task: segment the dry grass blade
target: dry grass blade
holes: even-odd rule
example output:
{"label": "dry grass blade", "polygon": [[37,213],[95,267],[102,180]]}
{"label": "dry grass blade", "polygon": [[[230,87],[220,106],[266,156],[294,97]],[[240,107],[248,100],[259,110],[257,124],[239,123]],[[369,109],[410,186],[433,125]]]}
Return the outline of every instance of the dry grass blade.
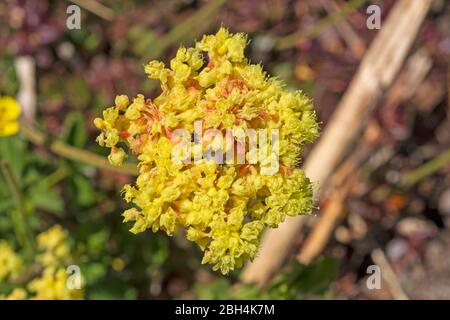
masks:
{"label": "dry grass blade", "polygon": [[383,278],[387,284],[392,295],[395,300],[409,300],[409,298],[404,291],[394,271],[388,261],[384,253],[381,249],[376,249],[371,252],[371,257],[374,263],[379,266],[381,270],[381,274]]}
{"label": "dry grass blade", "polygon": [[56,154],[68,159],[84,163],[103,169],[119,173],[133,175],[138,175],[138,170],[137,165],[129,163],[124,163],[121,167],[111,165],[108,160],[101,156],[88,151],[71,146],[61,141],[55,140],[52,141],[48,136],[31,126],[29,126],[25,125],[21,125],[21,132],[27,140],[37,145],[43,146],[48,144],[49,149]]}

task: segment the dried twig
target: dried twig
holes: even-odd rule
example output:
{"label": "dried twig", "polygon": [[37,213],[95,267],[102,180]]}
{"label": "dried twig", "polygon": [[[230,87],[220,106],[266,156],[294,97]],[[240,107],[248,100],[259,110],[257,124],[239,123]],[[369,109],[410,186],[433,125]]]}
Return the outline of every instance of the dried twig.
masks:
{"label": "dried twig", "polygon": [[341,187],[333,193],[333,197],[329,199],[329,201],[316,224],[316,226],[308,236],[304,243],[300,252],[297,257],[297,259],[300,263],[307,264],[313,261],[326,245],[335,227],[344,214],[344,201],[352,184],[351,182],[347,182],[345,185]]}
{"label": "dried twig", "polygon": [[369,157],[378,144],[368,140],[372,138],[365,134],[366,139],[361,140],[356,150],[349,159],[342,164],[330,180],[330,184],[333,189],[328,197],[328,202],[326,206],[323,210],[319,218],[315,223],[311,232],[306,239],[297,255],[297,259],[300,263],[307,264],[311,263],[323,250],[326,246],[336,225],[345,215],[345,206],[344,202],[347,196],[351,191],[358,177],[357,173],[359,168]]}
{"label": "dried twig", "polygon": [[325,30],[334,24],[344,19],[364,4],[367,0],[352,0],[342,7],[342,8],[331,13],[326,17],[319,21],[311,27],[304,30],[297,31],[289,35],[282,37],[278,40],[276,44],[276,48],[281,50],[290,48],[296,45],[300,40],[304,39],[313,38],[321,34]]}
{"label": "dried twig", "polygon": [[[369,117],[375,105],[385,89],[389,87],[402,64],[413,42],[429,8],[431,0],[417,0],[413,2],[409,0],[400,0],[396,4],[364,58],[355,77],[346,93],[342,99],[318,143],[313,149],[306,160],[305,167],[306,174],[314,182],[324,185],[336,166],[342,159],[356,136]],[[263,285],[281,264],[285,257],[292,242],[304,221],[304,217],[289,218],[276,229],[267,231],[263,238],[260,253],[253,263],[246,266],[241,275],[241,280],[246,283],[253,282]]]}
{"label": "dried twig", "polygon": [[43,133],[32,127],[25,125],[21,125],[21,132],[25,137],[27,139],[34,144],[43,146],[48,145],[50,150],[56,154],[68,159],[88,164],[103,169],[125,174],[136,175],[138,174],[137,164],[125,163],[120,166],[114,166],[109,163],[108,160],[101,156],[85,150],[68,145],[61,141],[56,140],[52,140]]}
{"label": "dried twig", "polygon": [[432,60],[426,49],[420,49],[412,56],[408,60],[405,67],[405,71],[401,73],[396,81],[386,96],[386,104],[389,105],[402,102],[411,99],[424,81],[432,66]]}
{"label": "dried twig", "polygon": [[113,10],[107,7],[95,0],[68,0],[73,3],[82,7],[86,10],[108,21],[110,21],[114,20],[115,16],[115,14]]}
{"label": "dried twig", "polygon": [[20,85],[20,89],[17,98],[21,108],[23,117],[25,122],[30,123],[34,121],[36,113],[36,92],[35,69],[35,62],[33,56],[24,56],[20,57],[16,57],[14,62],[16,71],[19,81]]}
{"label": "dried twig", "polygon": [[[356,58],[361,59],[366,51],[366,46],[363,40],[359,36],[353,29],[350,23],[345,20],[337,21],[335,26],[337,30],[341,35],[344,40],[347,44],[353,54]],[[331,0],[321,0],[320,3],[330,15],[332,12],[336,12],[340,10],[339,6],[337,5],[335,1]]]}
{"label": "dried twig", "polygon": [[402,287],[394,271],[388,261],[384,253],[381,249],[376,249],[371,252],[371,257],[374,263],[379,266],[381,270],[381,274],[383,278],[387,284],[392,295],[394,299],[399,300],[409,300],[408,296],[407,296]]}

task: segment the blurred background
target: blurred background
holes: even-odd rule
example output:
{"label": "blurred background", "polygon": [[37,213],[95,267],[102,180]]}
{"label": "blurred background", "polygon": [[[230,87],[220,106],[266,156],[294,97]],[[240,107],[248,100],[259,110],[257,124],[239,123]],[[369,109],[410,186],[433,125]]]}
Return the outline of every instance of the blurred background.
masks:
{"label": "blurred background", "polygon": [[[170,237],[149,231],[133,236],[120,215],[127,206],[120,196],[121,186],[134,180],[125,167],[121,172],[113,171],[106,163],[107,150],[94,143],[97,132],[91,121],[106,107],[112,105],[116,94],[157,96],[159,87],[144,76],[143,65],[151,59],[159,59],[167,63],[181,44],[188,46],[206,34],[215,33],[220,26],[249,34],[248,57],[255,63],[261,62],[267,72],[284,80],[290,89],[300,89],[312,97],[322,129],[326,127],[377,33],[367,27],[367,7],[372,4],[380,6],[382,23],[397,1],[330,0],[298,1],[179,0],[167,1],[82,0],[78,1],[8,0],[0,2],[0,96],[16,96],[21,104],[23,126],[18,134],[0,137],[0,159],[8,164],[16,187],[13,191],[5,176],[0,177],[0,239],[6,240],[21,254],[21,243],[16,234],[22,227],[30,238],[58,223],[67,231],[73,264],[79,265],[85,281],[84,298],[89,299],[259,298],[288,299],[318,298],[323,299],[450,299],[450,2],[443,0],[433,1],[402,68],[388,89],[378,98],[373,114],[364,126],[365,130],[348,149],[345,160],[336,168],[317,205],[317,215],[309,217],[291,243],[288,261],[264,287],[239,284],[239,270],[226,278],[200,264],[201,252],[181,235]],[[81,29],[69,30],[66,25],[68,5],[81,7]],[[381,289],[371,290],[367,284],[371,264],[382,267]],[[0,295],[29,280],[24,278],[12,283],[0,278]],[[311,235],[323,242],[310,258],[305,251]],[[27,221],[25,227],[15,219],[19,213]],[[307,158],[312,145],[302,155]],[[35,270],[31,259],[28,270]]]}

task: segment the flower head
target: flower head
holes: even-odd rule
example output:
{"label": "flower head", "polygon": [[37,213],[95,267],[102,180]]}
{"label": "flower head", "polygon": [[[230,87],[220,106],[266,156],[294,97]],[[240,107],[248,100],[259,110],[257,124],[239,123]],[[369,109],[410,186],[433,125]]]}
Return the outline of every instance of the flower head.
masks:
{"label": "flower head", "polygon": [[6,95],[5,97],[0,97],[0,136],[8,136],[13,135],[17,133],[19,129],[18,118],[20,114],[20,109],[19,105],[15,99]]}
{"label": "flower head", "polygon": [[[130,232],[137,233],[150,229],[155,232],[161,230],[170,235],[185,229],[187,239],[196,243],[204,253],[202,263],[211,264],[213,269],[226,274],[240,266],[248,259],[253,259],[258,249],[260,235],[265,227],[277,227],[288,215],[309,214],[312,209],[312,188],[309,180],[298,166],[300,153],[303,145],[314,140],[318,134],[318,126],[311,102],[301,91],[290,92],[285,89],[281,80],[269,76],[260,65],[251,64],[243,54],[248,40],[244,33],[232,34],[222,27],[216,34],[206,36],[192,48],[180,48],[168,66],[158,61],[151,61],[144,67],[148,77],[160,81],[162,93],[153,100],[140,95],[132,99],[122,95],[116,98],[116,105],[103,111],[103,118],[98,118],[93,122],[101,132],[97,139],[100,145],[111,148],[110,163],[120,166],[127,152],[135,155],[139,162],[139,175],[134,185],[124,185],[123,198],[134,206],[123,213],[125,222],[135,222]],[[204,158],[206,153],[231,154],[225,163]],[[269,130],[269,137],[258,136],[256,148],[251,149],[252,131]],[[180,161],[174,161],[174,155],[183,154],[186,150],[193,156]],[[226,136],[230,131],[234,135],[225,143],[212,137]],[[263,139],[277,151],[271,154],[262,144]],[[275,170],[268,170],[275,163]],[[235,160],[243,159],[244,163]]]}

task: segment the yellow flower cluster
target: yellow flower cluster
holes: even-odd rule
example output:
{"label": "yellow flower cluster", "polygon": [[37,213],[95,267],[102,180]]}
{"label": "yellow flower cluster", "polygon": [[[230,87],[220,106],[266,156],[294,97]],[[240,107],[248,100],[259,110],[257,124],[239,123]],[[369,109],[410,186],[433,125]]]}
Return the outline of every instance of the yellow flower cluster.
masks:
{"label": "yellow flower cluster", "polygon": [[20,108],[17,102],[14,98],[7,96],[3,97],[0,97],[0,136],[6,136],[13,135],[17,133],[19,129],[18,118],[20,114]]}
{"label": "yellow flower cluster", "polygon": [[[78,289],[70,289],[67,284],[68,276],[65,269],[69,263],[69,248],[67,234],[60,225],[56,225],[37,236],[38,252],[36,260],[38,264],[32,267],[40,271],[24,288],[16,287],[8,296],[0,296],[0,299],[19,300],[23,299],[50,300],[68,300],[81,299],[83,296],[83,291]],[[9,275],[19,276],[24,269],[22,260],[6,242],[0,241],[0,280]]]}
{"label": "yellow flower cluster", "polygon": [[37,242],[38,248],[41,253],[38,255],[37,260],[44,266],[52,267],[62,263],[69,257],[69,246],[67,242],[67,234],[60,225],[55,225],[43,233],[42,233],[37,236]]}
{"label": "yellow flower cluster", "polygon": [[78,300],[82,298],[83,294],[82,290],[78,289],[69,289],[67,284],[68,276],[65,270],[65,268],[61,267],[56,268],[54,267],[46,267],[43,271],[40,277],[32,280],[27,287],[30,292],[34,292],[36,294],[31,299],[40,300]]}
{"label": "yellow flower cluster", "polygon": [[23,264],[22,259],[16,254],[11,246],[5,241],[1,240],[0,243],[0,281],[7,280],[5,279],[13,278],[19,274],[22,270]]}
{"label": "yellow flower cluster", "polygon": [[[232,34],[222,27],[216,34],[206,36],[192,48],[180,48],[168,67],[163,62],[151,61],[144,68],[149,78],[160,80],[162,92],[158,97],[152,100],[139,95],[131,101],[126,95],[116,96],[115,105],[103,111],[103,119],[96,118],[93,123],[102,131],[97,139],[98,144],[112,149],[108,159],[114,165],[121,165],[130,152],[137,156],[139,172],[135,185],[125,185],[123,189],[124,199],[135,206],[123,213],[124,221],[135,221],[130,232],[137,233],[150,229],[155,232],[161,229],[171,236],[181,228],[185,230],[187,239],[196,243],[204,253],[202,263],[211,264],[213,269],[226,274],[240,266],[248,259],[253,259],[258,248],[260,234],[266,226],[277,227],[286,217],[310,213],[312,209],[312,188],[309,180],[298,166],[300,153],[304,143],[313,141],[318,134],[318,126],[311,101],[299,91],[288,92],[280,80],[267,75],[260,65],[250,64],[244,55],[247,39],[245,33]],[[202,133],[212,128],[220,131],[258,129],[279,130],[279,170],[273,175],[260,174],[265,164],[261,162],[255,164],[221,163],[203,160],[190,163],[172,161],[171,155],[179,140],[174,134],[175,130],[182,128],[194,135],[196,121],[202,121]],[[232,148],[240,144],[248,146],[247,140],[237,137]],[[245,159],[251,155],[246,151]],[[202,145],[201,153],[206,148]]]}

